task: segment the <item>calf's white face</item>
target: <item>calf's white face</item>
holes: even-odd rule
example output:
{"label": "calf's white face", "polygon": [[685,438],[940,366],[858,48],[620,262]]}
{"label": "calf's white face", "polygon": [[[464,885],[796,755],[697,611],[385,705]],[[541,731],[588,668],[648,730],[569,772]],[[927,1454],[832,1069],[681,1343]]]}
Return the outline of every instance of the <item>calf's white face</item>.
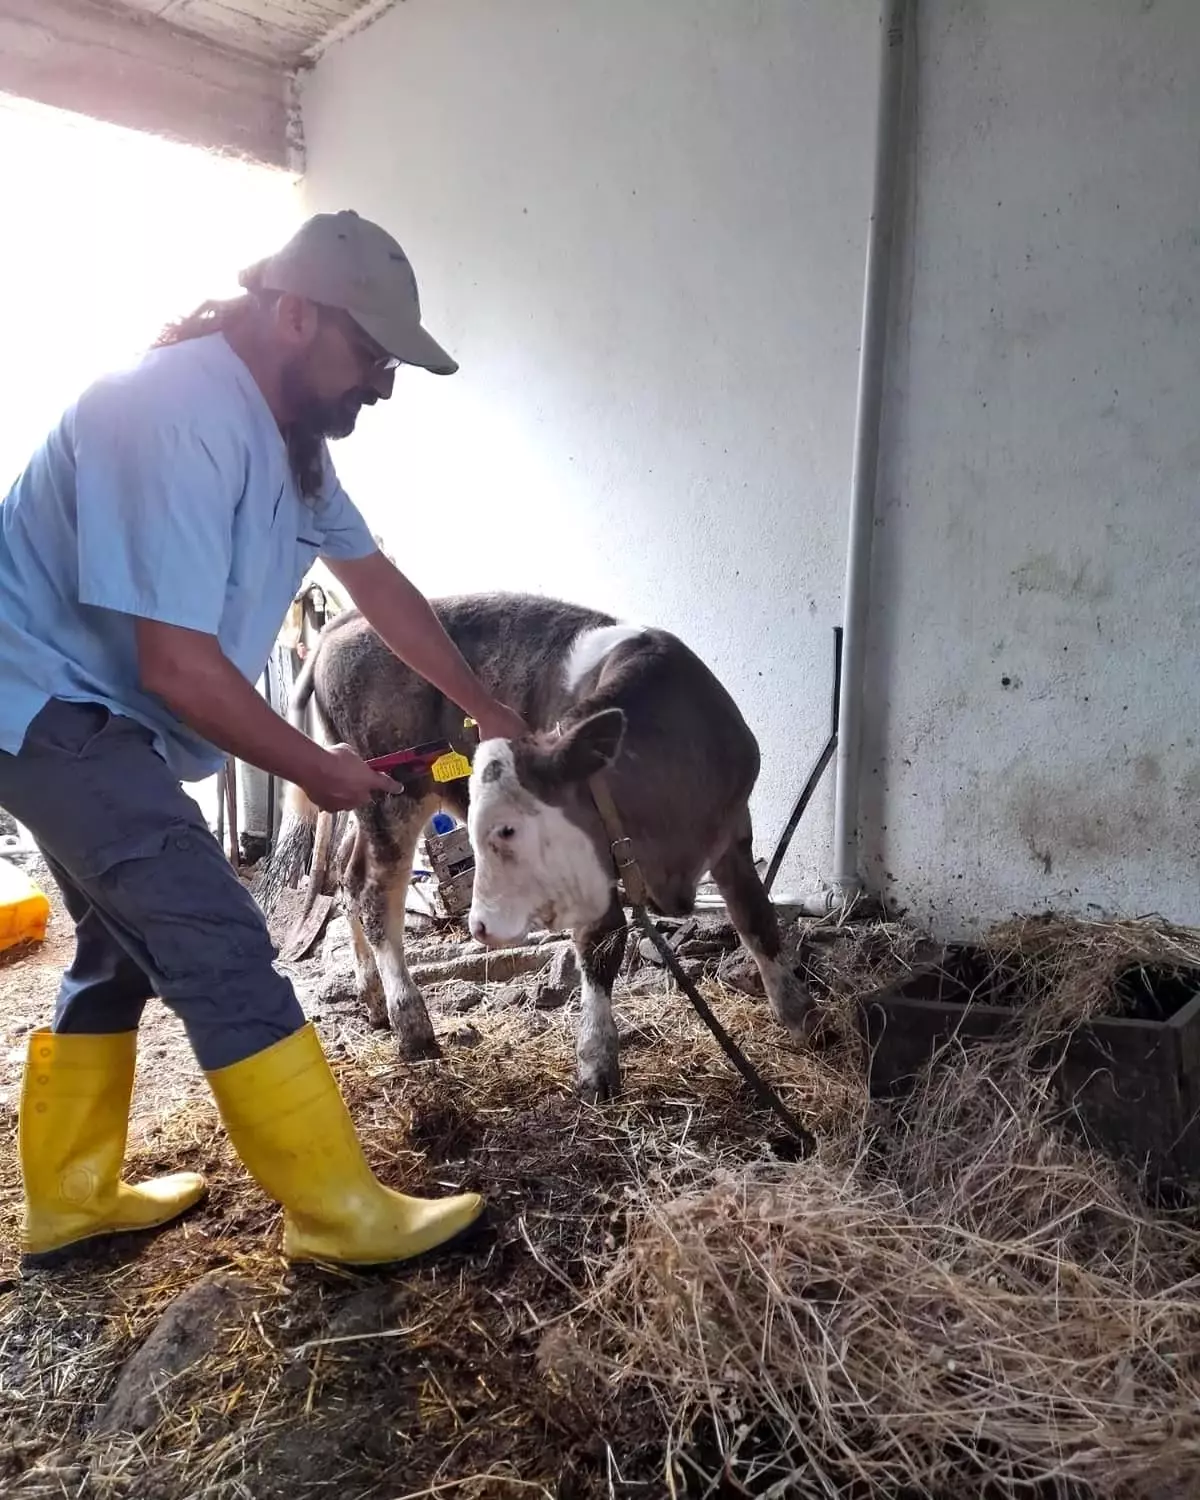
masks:
{"label": "calf's white face", "polygon": [[608,710],[580,723],[546,749],[496,739],[482,743],[475,756],[469,792],[468,833],[476,863],[469,926],[475,939],[496,947],[519,942],[535,925],[561,931],[588,927],[600,921],[610,906],[615,876],[592,835],[564,812],[562,803],[588,796],[584,782],[616,757],[625,720],[618,710]]}

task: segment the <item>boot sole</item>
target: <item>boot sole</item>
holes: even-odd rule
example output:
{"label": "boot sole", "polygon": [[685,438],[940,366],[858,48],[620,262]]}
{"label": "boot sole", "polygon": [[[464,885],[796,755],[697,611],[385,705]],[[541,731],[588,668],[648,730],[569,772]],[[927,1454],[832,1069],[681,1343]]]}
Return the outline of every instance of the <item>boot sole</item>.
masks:
{"label": "boot sole", "polygon": [[185,1210],[153,1223],[124,1229],[105,1229],[58,1247],[43,1251],[23,1252],[19,1262],[22,1273],[58,1269],[68,1265],[93,1262],[103,1257],[104,1253],[116,1245],[135,1245],[140,1238],[148,1240],[169,1227],[182,1222],[205,1203],[207,1192]]}
{"label": "boot sole", "polygon": [[307,1266],[334,1271],[370,1272],[375,1271],[383,1272],[422,1265],[448,1250],[460,1251],[468,1247],[474,1239],[481,1238],[484,1232],[492,1226],[489,1209],[486,1205],[479,1216],[451,1237],[415,1255],[380,1261],[359,1261],[301,1256],[287,1257],[288,1264],[297,1268]]}

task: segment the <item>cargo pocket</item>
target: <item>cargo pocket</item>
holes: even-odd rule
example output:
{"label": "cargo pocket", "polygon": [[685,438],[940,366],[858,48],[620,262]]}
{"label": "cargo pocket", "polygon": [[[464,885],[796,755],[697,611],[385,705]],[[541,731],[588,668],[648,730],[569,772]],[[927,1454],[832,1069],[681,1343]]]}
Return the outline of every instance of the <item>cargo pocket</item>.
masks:
{"label": "cargo pocket", "polygon": [[154,860],[164,852],[169,835],[161,826],[157,828],[126,828],[105,839],[90,843],[72,859],[71,874],[87,882],[99,880],[124,863],[140,861],[145,862]]}
{"label": "cargo pocket", "polygon": [[149,854],[165,827],[187,815],[187,799],[154,749],[152,735],[140,725],[97,704],[73,704],[53,699],[34,720],[19,753],[4,763],[3,776],[5,803],[45,851],[74,882],[82,886],[128,848]]}
{"label": "cargo pocket", "polygon": [[29,725],[25,743],[33,748],[65,754],[77,759],[84,757],[111,725],[116,717],[106,706],[92,702],[74,702],[55,698],[49,700]]}
{"label": "cargo pocket", "polygon": [[140,836],[106,850],[107,864],[91,880],[94,897],[111,922],[118,923],[125,943],[154,980],[163,997],[219,994],[224,980],[258,967],[270,973],[275,953],[262,914],[233,871],[209,830],[181,820],[161,829],[152,837]]}

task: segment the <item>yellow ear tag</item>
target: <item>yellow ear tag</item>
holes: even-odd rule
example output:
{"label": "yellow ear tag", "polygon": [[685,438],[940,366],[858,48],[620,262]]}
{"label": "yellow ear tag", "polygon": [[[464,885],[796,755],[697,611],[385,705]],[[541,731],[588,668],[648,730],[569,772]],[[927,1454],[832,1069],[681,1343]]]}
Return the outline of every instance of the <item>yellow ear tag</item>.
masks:
{"label": "yellow ear tag", "polygon": [[471,773],[471,762],[460,753],[451,751],[439,757],[431,766],[431,773],[434,781],[440,783],[469,777]]}

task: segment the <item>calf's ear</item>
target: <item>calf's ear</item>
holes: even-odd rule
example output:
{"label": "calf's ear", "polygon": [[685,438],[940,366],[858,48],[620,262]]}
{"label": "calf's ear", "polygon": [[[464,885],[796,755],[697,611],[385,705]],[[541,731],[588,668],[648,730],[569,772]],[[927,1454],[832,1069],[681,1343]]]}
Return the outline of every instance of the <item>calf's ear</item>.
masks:
{"label": "calf's ear", "polygon": [[575,782],[588,779],[612,764],[619,754],[626,727],[626,717],[620,708],[609,708],[588,717],[567,730],[553,748],[550,768],[552,776],[561,782]]}

